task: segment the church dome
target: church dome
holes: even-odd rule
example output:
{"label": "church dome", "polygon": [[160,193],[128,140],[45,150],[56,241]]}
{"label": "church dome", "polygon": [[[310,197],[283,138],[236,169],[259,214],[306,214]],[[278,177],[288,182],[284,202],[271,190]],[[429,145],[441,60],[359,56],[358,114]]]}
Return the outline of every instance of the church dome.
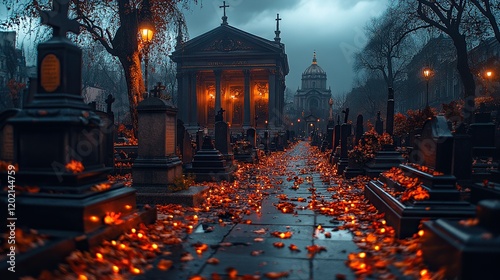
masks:
{"label": "church dome", "polygon": [[313,61],[312,59],[312,64],[304,71],[303,76],[306,75],[326,75],[326,73],[317,63],[316,54],[314,51]]}

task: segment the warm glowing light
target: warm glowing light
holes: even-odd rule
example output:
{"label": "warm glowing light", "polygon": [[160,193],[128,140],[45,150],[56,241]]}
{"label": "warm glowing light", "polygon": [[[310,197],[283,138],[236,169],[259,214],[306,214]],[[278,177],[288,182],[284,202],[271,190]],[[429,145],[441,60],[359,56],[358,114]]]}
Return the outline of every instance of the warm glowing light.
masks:
{"label": "warm glowing light", "polygon": [[132,268],[131,271],[131,273],[137,275],[141,273],[141,270],[138,268]]}
{"label": "warm glowing light", "polygon": [[419,230],[418,233],[418,234],[421,238],[424,234],[424,230]]}
{"label": "warm glowing light", "polygon": [[158,245],[154,243],[150,246],[155,250],[158,249]]}
{"label": "warm glowing light", "polygon": [[114,265],[113,264],[112,269],[115,274],[119,273],[120,270],[118,266]]}
{"label": "warm glowing light", "polygon": [[429,79],[432,73],[432,70],[428,68],[426,68],[423,70],[423,74],[426,79]]}
{"label": "warm glowing light", "polygon": [[365,258],[366,257],[366,253],[365,252],[361,252],[357,255],[361,258]]}
{"label": "warm glowing light", "polygon": [[136,233],[136,229],[134,228],[132,228],[131,231],[132,233]]}
{"label": "warm glowing light", "polygon": [[385,222],[387,221],[383,220],[380,222],[384,225],[387,223]]}
{"label": "warm glowing light", "polygon": [[99,222],[99,218],[96,216],[91,216],[90,219],[92,222]]}
{"label": "warm glowing light", "polygon": [[66,170],[72,173],[81,173],[84,169],[84,167],[82,163],[78,161],[74,160],[72,160],[65,165]]}
{"label": "warm glowing light", "polygon": [[126,249],[126,245],[124,244],[120,244],[120,249]]}
{"label": "warm glowing light", "polygon": [[381,233],[385,233],[386,229],[385,228],[381,228],[380,231]]}
{"label": "warm glowing light", "polygon": [[279,237],[283,239],[284,237],[285,239],[285,233],[281,233],[280,232]]}
{"label": "warm glowing light", "polygon": [[100,253],[96,253],[96,257],[98,260],[102,260],[103,259],[103,255]]}
{"label": "warm glowing light", "polygon": [[376,251],[380,250],[380,246],[379,245],[375,245],[377,246],[374,246],[374,248]]}
{"label": "warm glowing light", "polygon": [[427,269],[422,269],[420,272],[420,276],[424,276],[427,275],[428,271]]}
{"label": "warm glowing light", "polygon": [[126,205],[125,206],[126,211],[127,210],[131,210],[132,208],[132,206],[128,204]]}
{"label": "warm glowing light", "polygon": [[175,222],[173,224],[174,227],[178,226],[178,224],[179,223]]}
{"label": "warm glowing light", "polygon": [[81,274],[78,276],[78,280],[87,280],[88,279],[85,275]]}
{"label": "warm glowing light", "polygon": [[320,226],[319,224],[317,227],[318,230],[321,230],[322,228],[321,224]]}
{"label": "warm glowing light", "polygon": [[113,246],[117,246],[115,245],[117,244],[115,240],[112,240],[111,243]]}
{"label": "warm glowing light", "polygon": [[489,78],[491,78],[493,76],[493,72],[491,71],[487,71],[486,73],[486,77]]}
{"label": "warm glowing light", "polygon": [[143,236],[143,234],[142,233],[138,233],[137,236],[138,238],[142,238]]}
{"label": "warm glowing light", "polygon": [[197,217],[199,216],[195,215],[194,214],[193,219],[197,220],[199,218]]}

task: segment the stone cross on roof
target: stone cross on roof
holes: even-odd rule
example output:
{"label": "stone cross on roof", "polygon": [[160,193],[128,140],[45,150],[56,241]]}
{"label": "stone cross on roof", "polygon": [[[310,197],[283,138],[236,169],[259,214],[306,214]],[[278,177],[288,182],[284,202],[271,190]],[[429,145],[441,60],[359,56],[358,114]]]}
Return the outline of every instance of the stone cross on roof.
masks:
{"label": "stone cross on roof", "polygon": [[41,18],[41,23],[51,26],[53,29],[53,37],[66,37],[66,32],[72,32],[76,34],[80,32],[79,24],[76,20],[72,20],[67,17],[69,6],[69,0],[53,0],[53,11],[45,11],[39,10]]}
{"label": "stone cross on roof", "polygon": [[223,23],[221,24],[227,24],[226,8],[230,6],[228,5],[226,5],[225,1],[223,1],[223,5],[221,6],[219,6],[219,8],[223,8],[223,18],[222,16]]}
{"label": "stone cross on roof", "polygon": [[281,39],[280,38],[279,21],[282,20],[279,16],[279,14],[277,14],[277,16],[275,20],[276,20],[276,32],[275,30],[276,37],[273,39],[277,42],[280,42]]}

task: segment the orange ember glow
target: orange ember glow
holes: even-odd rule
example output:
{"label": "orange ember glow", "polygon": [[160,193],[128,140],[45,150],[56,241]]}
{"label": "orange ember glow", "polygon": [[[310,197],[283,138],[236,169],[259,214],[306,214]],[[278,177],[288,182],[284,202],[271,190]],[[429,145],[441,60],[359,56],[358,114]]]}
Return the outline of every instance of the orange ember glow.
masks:
{"label": "orange ember glow", "polygon": [[78,161],[74,160],[71,160],[71,161],[67,163],[65,167],[67,171],[74,173],[81,173],[84,169],[84,167],[82,163]]}

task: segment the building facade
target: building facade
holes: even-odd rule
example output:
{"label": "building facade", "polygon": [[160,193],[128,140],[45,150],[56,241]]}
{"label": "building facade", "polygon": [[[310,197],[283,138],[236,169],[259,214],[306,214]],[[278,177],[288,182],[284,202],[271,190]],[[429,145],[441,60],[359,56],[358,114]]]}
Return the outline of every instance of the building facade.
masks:
{"label": "building facade", "polygon": [[243,131],[250,127],[255,127],[259,130],[267,129],[278,130],[283,129],[283,117],[285,82],[285,77],[289,71],[288,62],[284,44],[280,42],[278,24],[275,32],[277,37],[272,41],[259,37],[236,28],[228,24],[226,15],[219,27],[183,43],[179,32],[176,48],[170,57],[177,65],[177,73],[178,91],[177,96],[178,118],[183,121],[187,128],[191,132],[207,127],[210,131],[214,126],[215,116],[222,108],[224,121],[228,122],[232,131]]}
{"label": "building facade", "polygon": [[294,97],[295,112],[298,113],[297,120],[298,127],[300,133],[310,133],[312,130],[326,127],[329,115],[329,101],[331,97],[331,89],[326,87],[327,78],[327,74],[317,63],[316,53],[314,52],[311,66],[306,68],[302,75],[301,86],[297,91]]}

